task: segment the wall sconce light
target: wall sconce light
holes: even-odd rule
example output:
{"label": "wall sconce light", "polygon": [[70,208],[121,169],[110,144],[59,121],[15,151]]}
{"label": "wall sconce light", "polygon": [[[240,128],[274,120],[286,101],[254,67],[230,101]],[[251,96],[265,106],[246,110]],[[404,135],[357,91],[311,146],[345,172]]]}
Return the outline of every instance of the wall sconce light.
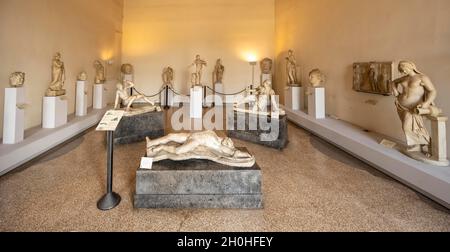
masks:
{"label": "wall sconce light", "polygon": [[[253,89],[255,82],[254,83],[255,75],[255,67],[257,64],[256,58],[254,61],[250,61],[249,63],[252,67],[252,83],[250,87],[251,90]],[[250,90],[250,94],[252,94],[252,93]]]}

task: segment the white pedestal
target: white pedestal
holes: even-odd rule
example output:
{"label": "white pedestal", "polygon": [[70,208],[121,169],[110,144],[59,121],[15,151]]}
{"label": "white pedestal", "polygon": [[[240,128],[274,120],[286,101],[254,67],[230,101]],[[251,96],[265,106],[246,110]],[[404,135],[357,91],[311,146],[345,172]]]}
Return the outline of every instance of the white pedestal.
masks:
{"label": "white pedestal", "polygon": [[65,96],[59,96],[55,97],[43,97],[43,128],[56,128],[61,126],[67,123],[67,110],[68,104]]}
{"label": "white pedestal", "polygon": [[87,101],[86,82],[84,81],[77,81],[76,88],[76,116],[83,116],[87,115]]}
{"label": "white pedestal", "polygon": [[311,88],[309,93],[308,96],[308,114],[313,117],[317,119],[324,119],[325,117],[325,88],[323,87],[317,87],[315,88]]}
{"label": "white pedestal", "polygon": [[286,86],[285,97],[285,106],[293,110],[299,110],[304,109],[303,90],[302,91],[303,88],[299,86],[288,86],[287,88]]}
{"label": "white pedestal", "polygon": [[[169,89],[168,92],[168,106],[173,107],[174,105],[174,98],[173,100],[174,95],[173,91]],[[161,106],[164,106],[166,103],[165,98],[166,100],[166,91],[165,88],[163,92],[161,92],[160,97]]]}
{"label": "white pedestal", "polygon": [[[272,74],[261,74],[261,84],[262,84],[267,80],[269,80],[271,84],[272,82]],[[271,86],[272,88],[272,83]]]}
{"label": "white pedestal", "polygon": [[[223,106],[224,100],[224,99],[223,95],[216,93],[214,95],[214,102],[215,106]],[[223,93],[223,84],[221,83],[216,83],[214,86],[215,92]]]}
{"label": "white pedestal", "polygon": [[106,96],[107,98],[106,90],[104,86],[104,84],[95,84],[93,88],[93,109],[102,109],[106,107],[107,105],[107,101]]}
{"label": "white pedestal", "polygon": [[23,141],[24,137],[24,119],[25,113],[24,108],[19,105],[25,104],[25,90],[22,86],[18,88],[5,88],[4,111],[3,134],[3,144],[15,144]]}
{"label": "white pedestal", "polygon": [[203,106],[202,108],[203,94],[203,88],[200,86],[196,86],[190,89],[190,118],[195,118],[200,119],[202,118],[202,114]]}

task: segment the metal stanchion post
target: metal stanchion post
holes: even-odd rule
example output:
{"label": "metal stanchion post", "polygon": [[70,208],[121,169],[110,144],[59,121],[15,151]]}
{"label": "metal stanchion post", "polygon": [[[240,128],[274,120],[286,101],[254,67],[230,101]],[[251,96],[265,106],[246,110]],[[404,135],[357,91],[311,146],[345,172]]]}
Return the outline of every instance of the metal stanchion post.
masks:
{"label": "metal stanchion post", "polygon": [[165,90],[165,102],[164,107],[165,109],[169,109],[169,87],[170,86],[166,85]]}
{"label": "metal stanchion post", "polygon": [[110,210],[116,207],[120,203],[121,199],[120,195],[119,195],[112,190],[113,184],[113,158],[114,146],[113,131],[107,131],[107,193],[98,201],[97,205],[98,209],[106,211],[106,210]]}

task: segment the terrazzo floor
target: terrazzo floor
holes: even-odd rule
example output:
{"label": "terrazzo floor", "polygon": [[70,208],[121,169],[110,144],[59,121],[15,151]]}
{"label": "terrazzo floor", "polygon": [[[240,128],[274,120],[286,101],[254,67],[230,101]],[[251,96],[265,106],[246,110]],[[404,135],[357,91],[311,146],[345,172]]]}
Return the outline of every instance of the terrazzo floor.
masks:
{"label": "terrazzo floor", "polygon": [[234,139],[235,145],[247,147],[262,168],[263,179],[264,209],[256,210],[184,209],[180,210],[162,209],[134,209],[132,203],[135,184],[135,172],[145,149],[145,142],[115,147],[114,190],[122,196],[121,204],[113,210],[105,212],[97,210],[96,203],[105,191],[106,153],[104,133],[91,130],[47,155],[0,178],[0,231],[256,231],[450,231],[450,211],[443,207],[298,127],[290,124],[289,129],[290,142],[287,148],[280,151]]}

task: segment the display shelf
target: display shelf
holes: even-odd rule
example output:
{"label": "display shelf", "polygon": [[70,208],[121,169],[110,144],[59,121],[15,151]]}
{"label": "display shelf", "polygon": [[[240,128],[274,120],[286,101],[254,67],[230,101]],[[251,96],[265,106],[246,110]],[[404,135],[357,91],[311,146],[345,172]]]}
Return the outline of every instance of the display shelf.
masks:
{"label": "display shelf", "polygon": [[359,159],[378,169],[397,180],[416,190],[446,207],[450,209],[450,167],[441,167],[429,165],[412,159],[395,149],[391,149],[379,144],[382,138],[372,133],[369,133],[358,127],[347,122],[327,117],[326,119],[317,120],[302,111],[285,108],[289,120],[294,123],[333,144]]}
{"label": "display shelf", "polygon": [[20,166],[57,146],[74,137],[95,125],[100,121],[107,109],[108,108],[96,110],[89,109],[87,116],[83,117],[75,117],[75,115],[70,115],[68,123],[60,127],[52,129],[44,129],[40,127],[33,128],[25,132],[25,140],[19,143],[12,145],[0,144],[0,176]]}

